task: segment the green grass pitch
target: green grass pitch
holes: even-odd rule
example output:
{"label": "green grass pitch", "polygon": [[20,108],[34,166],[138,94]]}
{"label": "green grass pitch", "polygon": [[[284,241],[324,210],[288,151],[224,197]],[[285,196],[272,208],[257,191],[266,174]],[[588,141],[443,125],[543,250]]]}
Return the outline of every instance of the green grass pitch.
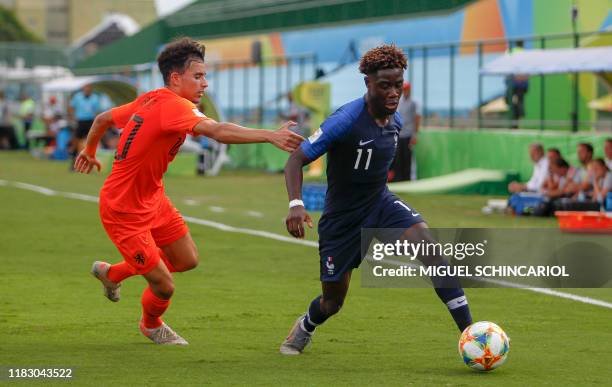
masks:
{"label": "green grass pitch", "polygon": [[[516,289],[466,289],[474,319],[495,321],[512,337],[508,363],[491,373],[477,373],[464,366],[457,352],[458,332],[447,311],[431,289],[373,289],[360,287],[360,275],[355,275],[344,309],[315,333],[314,342],[301,357],[282,357],[277,349],[293,322],[319,291],[317,252],[315,248],[191,224],[190,229],[200,250],[201,264],[195,271],[176,275],[176,292],[165,320],[191,343],[186,348],[155,346],[139,334],[140,298],[145,282],[137,276],[124,282],[121,301],[116,305],[103,298],[100,284],[87,273],[94,259],[119,260],[119,255],[106,236],[99,221],[96,203],[39,193],[0,184],[0,367],[75,367],[75,379],[62,385],[314,385],[517,385],[609,385],[612,377],[612,309]],[[286,235],[283,222],[287,204],[282,175],[227,173],[215,178],[166,178],[167,193],[184,215]],[[404,198],[435,227],[556,227],[554,220],[514,218],[480,213],[486,197],[458,196],[417,196]],[[104,176],[68,174],[66,164],[33,160],[23,153],[0,153],[0,180],[33,184],[61,191],[97,195]],[[612,302],[612,289],[565,289],[570,292]],[[316,240],[316,232],[309,230],[308,239]]]}

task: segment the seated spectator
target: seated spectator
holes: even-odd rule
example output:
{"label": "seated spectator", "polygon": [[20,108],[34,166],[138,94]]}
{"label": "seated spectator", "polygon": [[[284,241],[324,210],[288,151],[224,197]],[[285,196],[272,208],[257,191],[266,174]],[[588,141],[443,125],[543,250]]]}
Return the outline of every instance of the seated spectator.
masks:
{"label": "seated spectator", "polygon": [[0,90],[0,149],[18,149],[18,144],[14,127],[12,121],[11,106],[9,101],[5,99],[4,92]]}
{"label": "seated spectator", "polygon": [[526,183],[511,182],[508,187],[509,193],[517,193],[526,191],[535,192],[539,192],[544,184],[548,175],[548,161],[544,154],[544,149],[541,143],[534,143],[529,146],[529,154],[531,159],[534,164],[532,176],[528,182]]}
{"label": "seated spectator", "polygon": [[548,199],[552,200],[563,197],[570,197],[575,194],[577,187],[573,179],[575,172],[574,168],[569,165],[563,158],[559,158],[550,163],[550,174],[543,188],[544,193]]}
{"label": "seated spectator", "polygon": [[612,138],[607,138],[604,144],[605,161],[607,166],[609,170],[612,170]]}
{"label": "seated spectator", "polygon": [[591,162],[589,174],[592,178],[592,185],[593,189],[592,191],[591,200],[600,204],[604,203],[606,196],[612,189],[612,173],[608,168],[603,158],[597,158]]}
{"label": "seated spectator", "polygon": [[581,165],[578,167],[576,169],[575,181],[579,182],[579,191],[590,191],[592,188],[590,179],[587,178],[587,170],[589,165],[593,158],[593,146],[589,143],[580,143],[577,147],[577,157]]}
{"label": "seated spectator", "polygon": [[555,160],[563,158],[559,149],[552,147],[554,148],[549,148],[547,151],[547,158],[550,166]]}
{"label": "seated spectator", "polygon": [[63,127],[67,126],[67,122],[64,118],[65,114],[59,104],[55,96],[50,96],[47,104],[44,106],[42,118],[45,124],[46,132],[43,136],[38,136],[44,142],[47,147],[54,145],[57,134]]}

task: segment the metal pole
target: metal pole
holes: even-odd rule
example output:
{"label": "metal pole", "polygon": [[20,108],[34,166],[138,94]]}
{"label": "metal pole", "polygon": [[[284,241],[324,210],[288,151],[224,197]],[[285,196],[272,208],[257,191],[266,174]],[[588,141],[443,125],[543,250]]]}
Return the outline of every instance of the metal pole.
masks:
{"label": "metal pole", "polygon": [[454,74],[455,46],[450,44],[450,116],[449,120],[450,120],[449,124],[450,128],[454,128]]}
{"label": "metal pole", "polygon": [[408,58],[409,62],[408,73],[408,80],[411,85],[413,84],[413,63],[414,59],[413,50],[411,46],[408,50]]}
{"label": "metal pole", "polygon": [[259,126],[262,127],[264,120],[263,113],[264,115],[265,91],[265,79],[264,62],[262,58],[262,60],[259,64],[259,105],[258,110],[259,114],[258,121]]}
{"label": "metal pole", "polygon": [[483,92],[482,88],[483,84],[482,76],[480,70],[482,69],[483,61],[483,43],[479,41],[477,46],[478,64],[478,92],[477,121],[477,125],[478,129],[482,129],[482,113],[481,109],[483,96]]}
{"label": "metal pole", "polygon": [[[540,75],[540,130],[544,130],[545,118],[545,79],[544,74]],[[544,36],[541,39],[541,49],[545,49],[546,44],[546,40]]]}
{"label": "metal pole", "polygon": [[300,79],[300,83],[304,82],[305,76],[305,59],[303,56],[299,58],[299,63],[300,71],[299,69]]}
{"label": "metal pole", "polygon": [[423,110],[422,108],[423,114],[423,126],[424,128],[427,124],[427,47],[424,47],[423,50],[423,106]]}
{"label": "metal pole", "polygon": [[243,81],[243,113],[244,119],[243,117],[243,122],[248,122],[249,108],[248,104],[249,102],[248,94],[249,92],[249,82],[248,78],[249,74],[249,63],[245,61],[243,69],[244,74]]}
{"label": "metal pole", "polygon": [[[579,74],[576,72],[573,77],[573,101],[572,124],[572,131],[577,133],[578,129],[579,113],[578,109],[579,87]],[[578,9],[574,1],[571,11],[572,22],[572,26],[574,41],[574,48],[577,48],[579,45],[579,37],[577,33],[577,28],[576,23],[578,15]]]}
{"label": "metal pole", "polygon": [[234,68],[232,63],[230,63],[229,62],[227,72],[228,70],[228,121],[232,121],[232,117],[234,113],[233,94],[234,84],[233,76]]}
{"label": "metal pole", "polygon": [[281,68],[282,60],[281,58],[277,58],[276,63],[276,76],[277,74],[276,81],[276,103],[277,117],[281,116],[280,115],[281,110],[280,103],[283,96],[281,84],[282,80]]}
{"label": "metal pole", "polygon": [[[263,128],[264,118],[265,88],[265,78],[264,59],[262,58],[261,62],[258,63],[259,67],[259,96],[258,119],[259,128]],[[262,155],[263,149],[261,144],[256,144],[256,165],[259,167],[265,167]]]}
{"label": "metal pole", "polygon": [[[572,126],[572,132],[578,132],[579,112],[579,73],[575,72],[573,76],[573,103]],[[576,49],[579,45],[579,38],[576,33],[574,40],[574,46]]]}
{"label": "metal pole", "polygon": [[291,75],[292,69],[292,61],[290,57],[288,57],[287,60],[287,81],[286,79],[287,85],[287,90],[288,92],[292,92],[292,73]]}

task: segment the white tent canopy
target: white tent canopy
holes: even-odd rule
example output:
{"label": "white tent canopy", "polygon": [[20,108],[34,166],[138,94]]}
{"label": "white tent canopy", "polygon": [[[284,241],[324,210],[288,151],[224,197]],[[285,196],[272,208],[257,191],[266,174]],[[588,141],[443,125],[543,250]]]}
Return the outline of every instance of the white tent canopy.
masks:
{"label": "white tent canopy", "polygon": [[481,74],[486,75],[499,75],[520,74],[531,75],[584,72],[612,72],[612,46],[602,47],[582,48],[566,49],[526,50],[519,52],[507,54],[485,65],[481,70]]}
{"label": "white tent canopy", "polygon": [[73,77],[73,76],[58,78],[48,82],[43,85],[43,92],[50,93],[71,93],[75,92],[86,85],[91,85],[94,91],[105,94],[117,105],[123,104],[129,102],[137,97],[138,93],[135,85],[133,81],[126,77],[114,75],[108,76],[85,76]]}

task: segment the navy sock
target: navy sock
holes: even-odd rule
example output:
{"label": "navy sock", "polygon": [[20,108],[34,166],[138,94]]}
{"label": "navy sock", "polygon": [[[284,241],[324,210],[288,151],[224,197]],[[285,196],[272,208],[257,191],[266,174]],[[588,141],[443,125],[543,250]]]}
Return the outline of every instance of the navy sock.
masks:
{"label": "navy sock", "polygon": [[436,288],[435,290],[439,298],[445,303],[459,330],[462,331],[470,325],[472,324],[472,319],[466,296],[462,288],[458,287],[459,288]]}
{"label": "navy sock", "polygon": [[309,332],[313,332],[317,326],[325,322],[329,318],[321,311],[320,302],[321,296],[317,296],[311,303],[307,313],[303,321],[303,328]]}

